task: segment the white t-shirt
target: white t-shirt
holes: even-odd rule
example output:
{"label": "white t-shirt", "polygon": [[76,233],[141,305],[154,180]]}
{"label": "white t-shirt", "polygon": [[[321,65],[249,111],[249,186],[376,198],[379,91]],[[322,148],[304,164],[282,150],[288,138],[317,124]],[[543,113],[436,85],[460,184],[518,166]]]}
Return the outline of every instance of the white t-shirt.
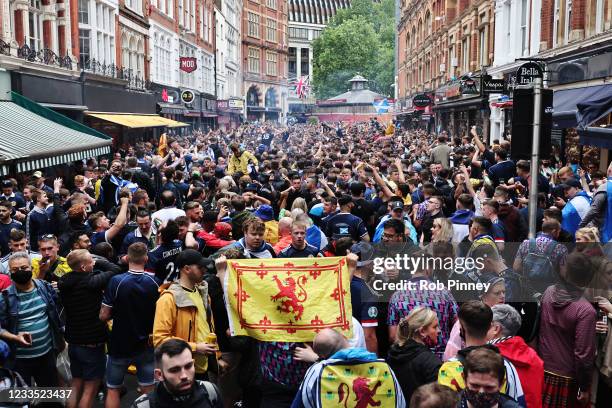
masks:
{"label": "white t-shirt", "polygon": [[352,317],[353,327],[353,337],[347,340],[351,348],[361,348],[366,349],[365,337],[363,329],[361,325],[358,320]]}
{"label": "white t-shirt", "polygon": [[175,207],[168,207],[159,210],[152,214],[152,227],[155,233],[157,233],[158,227],[166,222],[170,220],[174,220],[181,216],[185,216],[186,214],[184,211]]}

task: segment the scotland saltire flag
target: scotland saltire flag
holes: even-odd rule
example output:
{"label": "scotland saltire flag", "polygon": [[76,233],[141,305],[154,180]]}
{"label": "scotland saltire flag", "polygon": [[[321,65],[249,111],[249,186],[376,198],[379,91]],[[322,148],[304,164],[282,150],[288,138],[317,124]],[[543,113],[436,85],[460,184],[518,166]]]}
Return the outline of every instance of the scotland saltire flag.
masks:
{"label": "scotland saltire flag", "polygon": [[589,210],[591,203],[591,199],[585,191],[580,191],[566,204],[562,211],[562,228],[572,235],[574,235],[577,230],[580,223]]}
{"label": "scotland saltire flag", "polygon": [[374,100],[373,105],[375,109],[378,114],[384,113],[388,113],[390,106],[389,102],[386,98],[384,99],[379,101],[375,101]]}

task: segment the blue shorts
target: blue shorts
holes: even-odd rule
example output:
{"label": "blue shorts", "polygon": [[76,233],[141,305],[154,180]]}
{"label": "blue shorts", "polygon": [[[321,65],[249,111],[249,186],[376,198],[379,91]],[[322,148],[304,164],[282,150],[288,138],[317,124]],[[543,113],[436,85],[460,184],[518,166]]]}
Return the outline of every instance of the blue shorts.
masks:
{"label": "blue shorts", "polygon": [[137,371],[137,378],[139,386],[150,386],[155,384],[154,377],[154,352],[152,348],[148,348],[131,357],[114,357],[109,355],[106,368],[106,380],[108,388],[121,388],[123,384],[126,371],[130,365],[135,364]]}
{"label": "blue shorts", "polygon": [[103,379],[105,374],[106,358],[105,348],[104,344],[96,347],[91,347],[69,344],[68,347],[68,353],[70,360],[70,369],[73,377],[88,381],[99,380]]}

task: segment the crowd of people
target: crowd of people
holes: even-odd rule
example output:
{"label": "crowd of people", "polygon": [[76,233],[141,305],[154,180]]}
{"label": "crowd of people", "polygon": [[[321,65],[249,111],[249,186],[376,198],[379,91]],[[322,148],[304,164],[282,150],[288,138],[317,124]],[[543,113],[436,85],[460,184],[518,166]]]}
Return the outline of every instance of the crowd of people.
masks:
{"label": "crowd of people", "polygon": [[[607,406],[612,399],[612,339],[608,318],[612,318],[612,269],[607,242],[612,235],[612,165],[605,171],[554,156],[542,158],[537,174],[532,174],[529,161],[511,161],[509,140],[484,142],[473,127],[466,135],[430,134],[422,130],[404,130],[372,121],[368,123],[279,126],[249,123],[230,131],[214,130],[119,148],[112,157],[75,163],[65,176],[47,179],[42,171],[5,177],[0,184],[0,349],[2,386],[72,387],[68,407],[90,408],[102,397],[107,408],[132,407],[308,407],[341,406],[509,408]],[[265,342],[230,334],[223,282],[228,259],[325,257],[346,255],[351,275],[352,339],[330,329],[321,330],[310,343]],[[328,374],[343,364],[370,364],[380,376],[326,393]],[[528,239],[529,193],[534,179],[538,185],[537,236]],[[125,401],[125,375],[136,375],[140,397],[135,401]],[[412,270],[384,261],[402,256],[419,261]],[[388,398],[383,402],[380,386],[389,382]]]}

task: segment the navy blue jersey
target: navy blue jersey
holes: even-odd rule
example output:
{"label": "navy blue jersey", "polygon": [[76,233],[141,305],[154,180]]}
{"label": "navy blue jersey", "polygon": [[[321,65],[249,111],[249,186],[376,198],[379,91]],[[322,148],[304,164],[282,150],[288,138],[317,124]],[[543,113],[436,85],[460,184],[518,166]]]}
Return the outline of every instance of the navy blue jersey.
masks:
{"label": "navy blue jersey", "polygon": [[175,260],[177,256],[183,249],[182,241],[176,239],[171,245],[160,245],[148,252],[148,261],[145,269],[149,272],[154,273],[157,281],[160,283],[169,282],[177,280],[179,271],[175,264]]}
{"label": "navy blue jersey", "polygon": [[273,139],[274,135],[270,133],[266,133],[262,135],[261,143],[269,147]]}
{"label": "navy blue jersey", "polygon": [[290,245],[286,248],[281,251],[278,255],[279,258],[306,258],[310,256],[315,257],[322,256],[317,248],[309,244],[307,244],[305,248],[301,250],[297,249],[292,245]]}
{"label": "navy blue jersey", "polygon": [[353,276],[350,285],[352,310],[353,316],[361,323],[362,327],[374,327],[378,326],[378,314],[377,297],[362,278]]}

